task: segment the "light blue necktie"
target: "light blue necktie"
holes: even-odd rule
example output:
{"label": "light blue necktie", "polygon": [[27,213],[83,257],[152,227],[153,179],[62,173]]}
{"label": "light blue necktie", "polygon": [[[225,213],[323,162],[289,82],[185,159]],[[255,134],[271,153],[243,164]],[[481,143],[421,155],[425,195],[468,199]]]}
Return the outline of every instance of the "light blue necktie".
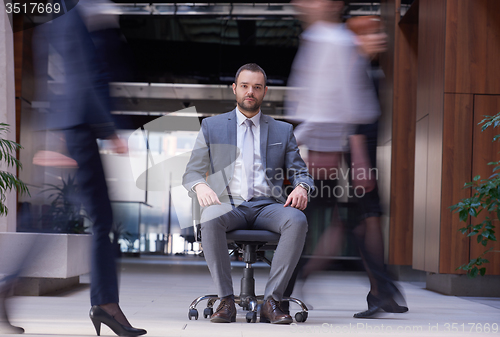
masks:
{"label": "light blue necktie", "polygon": [[249,200],[253,197],[254,191],[254,137],[252,129],[253,122],[249,119],[245,119],[245,123],[247,127],[244,134],[242,150],[244,173],[243,179],[247,182],[245,187],[242,183],[242,189],[241,193],[244,200]]}

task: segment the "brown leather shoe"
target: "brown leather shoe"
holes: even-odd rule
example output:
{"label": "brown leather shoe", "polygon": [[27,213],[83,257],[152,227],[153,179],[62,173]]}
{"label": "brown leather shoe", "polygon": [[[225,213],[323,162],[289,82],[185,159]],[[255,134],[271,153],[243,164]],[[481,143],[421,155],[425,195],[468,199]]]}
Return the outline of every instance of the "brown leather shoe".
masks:
{"label": "brown leather shoe", "polygon": [[211,317],[210,321],[214,323],[228,323],[236,321],[236,316],[237,312],[234,300],[230,298],[224,298],[220,300],[220,303],[215,313]]}
{"label": "brown leather shoe", "polygon": [[268,298],[262,306],[260,314],[260,322],[266,323],[279,324],[290,324],[294,321],[291,316],[283,312],[280,306],[278,301],[276,301],[272,298]]}

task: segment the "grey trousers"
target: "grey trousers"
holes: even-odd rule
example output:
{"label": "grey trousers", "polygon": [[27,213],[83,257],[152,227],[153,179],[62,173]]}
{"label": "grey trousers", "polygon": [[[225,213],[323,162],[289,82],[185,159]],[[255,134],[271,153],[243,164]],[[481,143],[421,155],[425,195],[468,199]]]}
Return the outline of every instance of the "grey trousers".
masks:
{"label": "grey trousers", "polygon": [[227,201],[221,200],[222,205],[213,205],[203,209],[201,217],[201,231],[203,251],[212,277],[218,289],[218,297],[233,295],[230,260],[227,247],[226,232],[238,229],[264,229],[281,234],[272,262],[269,279],[266,285],[264,299],[272,297],[277,301],[281,301],[285,290],[302,252],[307,231],[307,221],[303,212],[290,206],[286,207],[270,198],[242,202],[239,206],[234,207]]}

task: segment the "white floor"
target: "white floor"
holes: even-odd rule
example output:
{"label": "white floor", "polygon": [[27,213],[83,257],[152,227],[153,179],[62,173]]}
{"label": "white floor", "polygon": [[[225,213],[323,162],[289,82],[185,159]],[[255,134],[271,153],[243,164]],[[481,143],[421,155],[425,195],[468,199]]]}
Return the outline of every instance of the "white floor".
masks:
{"label": "white floor", "polygon": [[[283,326],[259,323],[251,324],[245,322],[245,311],[239,310],[236,324],[215,324],[202,317],[204,302],[199,305],[200,319],[190,321],[187,316],[189,304],[199,295],[217,293],[203,259],[178,257],[170,258],[148,257],[150,258],[125,259],[121,265],[121,307],[133,325],[149,330],[147,336],[210,336],[225,337],[248,336],[256,337],[301,335],[306,336],[349,336],[353,335],[402,336],[449,336],[500,335],[500,299],[472,299],[441,295],[424,289],[422,283],[399,283],[405,293],[410,311],[404,314],[389,314],[377,319],[353,319],[353,314],[366,308],[365,297],[369,287],[364,273],[324,272],[308,280],[305,286],[302,299],[313,306],[307,322]],[[10,301],[11,319],[14,324],[24,327],[28,336],[95,336],[95,331],[88,317],[89,305],[88,277],[81,277],[82,287],[50,296],[34,297],[13,297]],[[257,293],[262,294],[269,268],[259,265],[255,268]],[[238,293],[242,264],[235,264],[233,276],[236,294]],[[106,326],[101,331],[102,337],[115,335]],[[292,315],[296,311],[292,305]]]}

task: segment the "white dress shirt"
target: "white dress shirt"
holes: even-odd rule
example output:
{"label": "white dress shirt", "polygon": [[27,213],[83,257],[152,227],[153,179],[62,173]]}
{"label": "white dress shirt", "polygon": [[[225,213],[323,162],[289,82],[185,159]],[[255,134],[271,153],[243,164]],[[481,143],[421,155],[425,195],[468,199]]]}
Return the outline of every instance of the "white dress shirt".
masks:
{"label": "white dress shirt", "polygon": [[[265,196],[270,196],[270,188],[265,178],[265,172],[262,163],[260,147],[260,122],[261,112],[260,112],[251,118],[253,124],[252,129],[254,137],[254,156],[255,160],[254,167],[255,171],[254,180],[254,197]],[[233,176],[229,184],[229,188],[232,196],[241,196],[241,190],[243,178],[245,173],[244,169],[242,153],[243,145],[243,140],[246,129],[245,121],[247,118],[236,107],[237,127],[237,145],[239,152],[239,154],[236,160]]]}
{"label": "white dress shirt", "polygon": [[302,35],[301,45],[293,64],[289,82],[292,87],[301,87],[296,96],[298,103],[296,110],[292,108],[293,104],[287,101],[288,113],[295,110],[295,117],[304,122],[295,129],[296,141],[302,145],[306,145],[311,150],[326,152],[343,152],[348,150],[347,143],[347,137],[354,132],[357,125],[373,123],[378,117],[380,113],[378,103],[373,84],[367,73],[369,60],[360,54],[354,42],[356,36],[342,24],[323,22],[317,22],[308,28]]}

